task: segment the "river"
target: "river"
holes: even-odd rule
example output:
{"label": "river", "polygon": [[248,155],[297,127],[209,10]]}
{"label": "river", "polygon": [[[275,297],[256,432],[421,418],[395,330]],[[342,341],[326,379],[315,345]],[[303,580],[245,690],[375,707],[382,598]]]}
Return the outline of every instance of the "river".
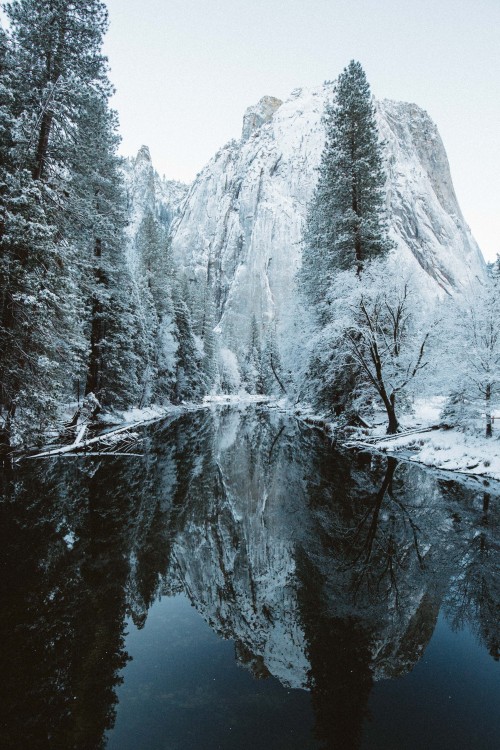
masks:
{"label": "river", "polygon": [[262,750],[355,749],[496,750],[500,745],[500,489],[493,483],[468,485],[393,458],[337,452],[323,436],[264,406],[207,409],[145,427],[132,455],[74,456],[26,460],[3,469],[1,486],[0,747],[88,750]]}

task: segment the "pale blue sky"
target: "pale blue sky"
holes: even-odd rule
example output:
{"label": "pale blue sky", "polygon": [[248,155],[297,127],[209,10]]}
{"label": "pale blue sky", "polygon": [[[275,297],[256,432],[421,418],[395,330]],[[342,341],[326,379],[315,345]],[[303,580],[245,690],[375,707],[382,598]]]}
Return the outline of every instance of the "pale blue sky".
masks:
{"label": "pale blue sky", "polygon": [[426,109],[438,126],[449,157],[454,184],[462,210],[486,258],[492,261],[500,251],[500,0],[252,0],[107,0],[111,23],[104,47],[111,65],[111,78],[117,89],[113,104],[120,114],[123,155],[134,155],[142,144],[149,145],[156,169],[167,177],[189,182],[226,141],[240,136],[243,111],[267,93],[285,100],[295,87],[320,85],[325,79],[334,79],[352,58],[362,62],[375,97],[415,102]]}
{"label": "pale blue sky", "polygon": [[117,92],[113,105],[119,110],[123,138],[122,153],[134,154],[142,143],[149,145],[156,168],[168,177],[190,181],[222,144],[239,136],[244,109],[267,93],[284,99],[297,86],[313,86],[336,77],[352,57],[363,63],[375,97],[414,101],[426,109],[438,125],[449,156],[455,187],[465,216],[486,256],[493,259],[500,246],[500,0],[286,0],[115,0],[108,0],[111,24],[106,47]]}

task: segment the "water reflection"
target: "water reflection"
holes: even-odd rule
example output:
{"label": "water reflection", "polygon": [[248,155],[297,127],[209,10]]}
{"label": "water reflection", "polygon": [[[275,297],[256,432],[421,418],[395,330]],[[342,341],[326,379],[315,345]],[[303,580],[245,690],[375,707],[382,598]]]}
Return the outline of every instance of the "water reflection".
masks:
{"label": "water reflection", "polygon": [[124,644],[126,616],[141,628],[156,597],[184,592],[217,634],[234,640],[236,659],[257,678],[277,677],[284,686],[310,690],[316,718],[315,739],[324,748],[359,748],[373,682],[407,674],[423,655],[442,607],[453,627],[470,627],[494,659],[500,658],[500,562],[498,498],[489,487],[484,491],[443,481],[418,468],[389,459],[338,454],[319,436],[261,408],[200,413],[148,430],[143,457],[64,458],[4,468],[2,483],[0,558],[2,566],[0,632],[2,664],[0,744],[5,747],[102,748],[116,717],[116,691],[128,658]]}

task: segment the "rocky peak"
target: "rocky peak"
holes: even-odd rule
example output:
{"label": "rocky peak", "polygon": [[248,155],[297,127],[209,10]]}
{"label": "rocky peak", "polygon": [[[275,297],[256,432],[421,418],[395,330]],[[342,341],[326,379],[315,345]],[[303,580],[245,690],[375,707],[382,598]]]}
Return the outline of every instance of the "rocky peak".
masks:
{"label": "rocky peak", "polygon": [[147,213],[151,214],[166,230],[178,214],[188,191],[188,185],[160,177],[154,168],[148,146],[142,144],[135,158],[131,157],[124,162],[123,169],[128,207],[128,225],[127,234],[129,239],[128,243],[127,258],[133,274],[137,272],[138,262],[135,250],[135,239],[141,223]]}
{"label": "rocky peak", "polygon": [[152,161],[150,151],[147,145],[142,145],[139,150],[136,157],[135,162],[136,166],[138,166],[142,163],[146,163],[152,166]]}
{"label": "rocky peak", "polygon": [[247,108],[243,117],[242,140],[245,141],[257,130],[265,123],[270,121],[274,114],[283,103],[280,99],[270,96],[263,96],[257,104]]}

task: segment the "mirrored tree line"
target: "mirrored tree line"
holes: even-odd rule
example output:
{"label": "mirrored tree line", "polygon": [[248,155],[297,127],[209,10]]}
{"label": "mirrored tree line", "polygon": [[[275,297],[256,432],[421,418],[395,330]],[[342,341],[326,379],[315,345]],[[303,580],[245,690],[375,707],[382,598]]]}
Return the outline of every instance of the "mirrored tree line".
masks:
{"label": "mirrored tree line", "polygon": [[[470,625],[493,658],[498,660],[499,582],[498,506],[495,496],[426,476],[417,468],[389,461],[339,455],[320,438],[262,414],[227,415],[199,415],[148,432],[145,456],[92,458],[25,465],[4,472],[2,492],[2,650],[3,674],[2,701],[4,741],[8,744],[20,731],[36,746],[101,747],[105,733],[114,723],[117,687],[128,658],[124,645],[127,617],[141,628],[156,597],[185,591],[202,614],[220,634],[237,642],[236,656],[262,678],[271,672],[263,656],[265,639],[280,618],[285,632],[300,633],[310,671],[299,679],[312,693],[318,740],[332,747],[358,744],[374,680],[411,671],[431,637],[441,606],[454,626]],[[262,572],[288,568],[295,573],[277,598]],[[258,627],[241,628],[242,614],[248,610]],[[242,502],[249,510],[243,523],[238,509]],[[226,441],[230,424],[236,440]],[[297,439],[303,450],[293,449]]]}

